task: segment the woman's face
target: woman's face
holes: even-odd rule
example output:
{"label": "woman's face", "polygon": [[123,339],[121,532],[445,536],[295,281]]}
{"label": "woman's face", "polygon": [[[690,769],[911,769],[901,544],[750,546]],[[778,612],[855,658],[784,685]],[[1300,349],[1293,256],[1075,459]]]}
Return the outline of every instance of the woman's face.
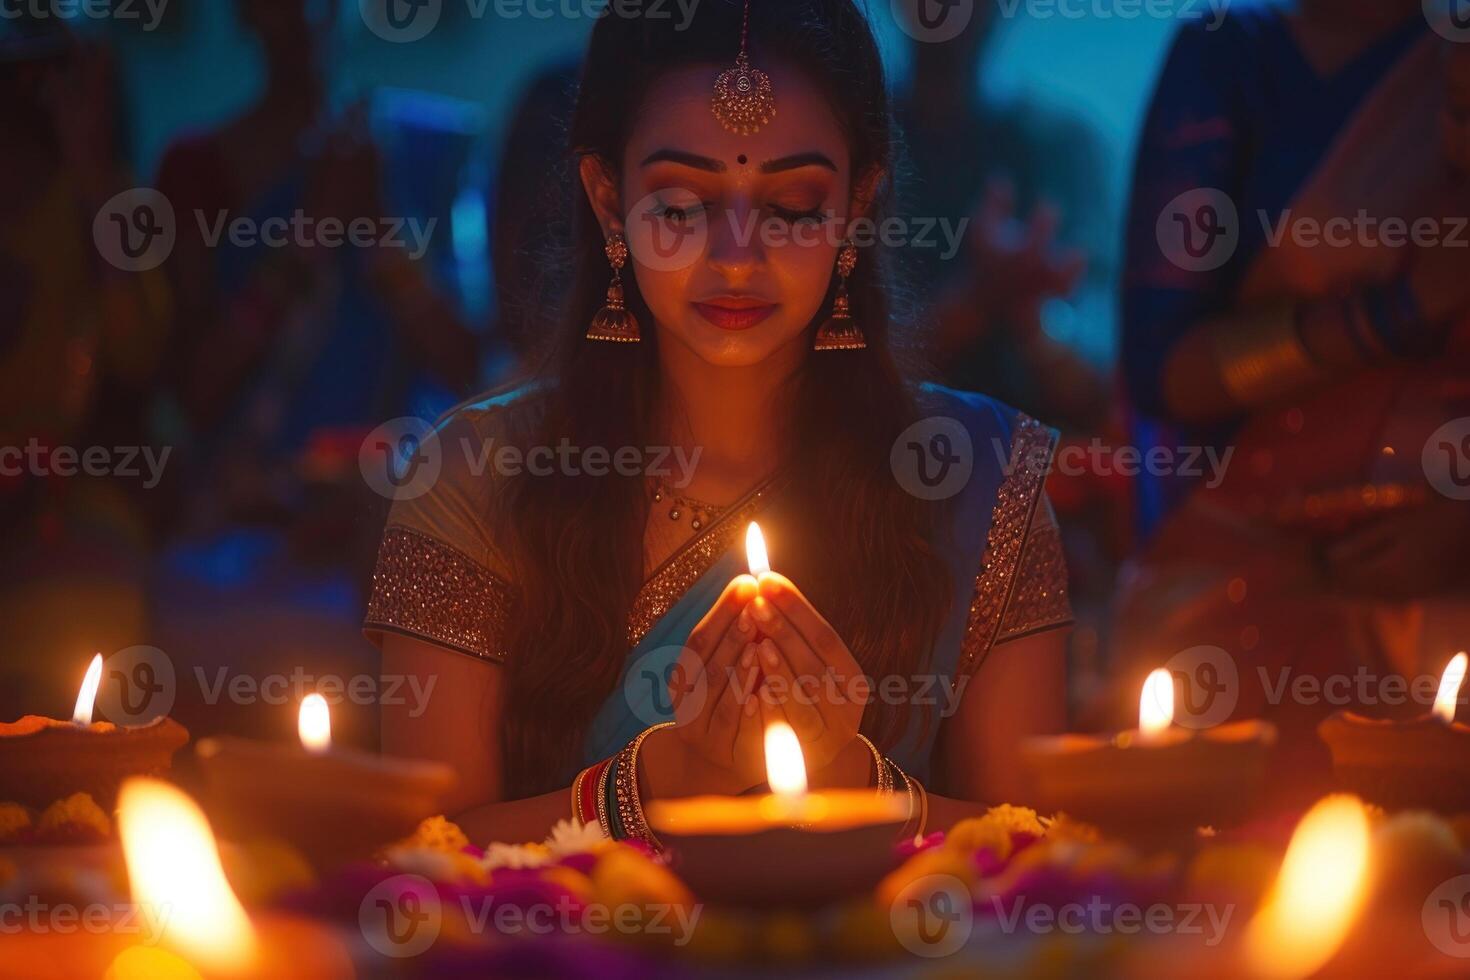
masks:
{"label": "woman's face", "polygon": [[651,88],[633,125],[618,177],[608,179],[594,163],[583,178],[605,228],[624,231],[630,246],[632,272],[660,332],[660,343],[680,343],[711,365],[735,367],[755,365],[803,340],[803,333],[821,309],[833,276],[837,252],[852,210],[853,177],[847,144],[827,103],[801,73],[775,65],[759,66],[770,74],[777,108],[774,119],[752,136],[728,133],[710,110],[716,67],[694,67],[668,72]]}

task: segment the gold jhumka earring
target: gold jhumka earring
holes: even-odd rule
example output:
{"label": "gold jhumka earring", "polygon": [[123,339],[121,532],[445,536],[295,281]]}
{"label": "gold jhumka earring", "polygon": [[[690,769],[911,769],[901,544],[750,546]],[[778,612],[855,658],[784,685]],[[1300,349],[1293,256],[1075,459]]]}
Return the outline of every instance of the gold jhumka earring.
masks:
{"label": "gold jhumka earring", "polygon": [[837,271],[840,278],[829,318],[822,323],[814,337],[813,350],[819,351],[836,350],[858,350],[867,348],[866,339],[861,328],[852,317],[847,286],[847,281],[857,263],[857,249],[851,240],[845,240],[839,250],[837,261]]}
{"label": "gold jhumka earring", "polygon": [[635,316],[626,307],[621,271],[628,258],[628,246],[625,237],[620,232],[615,232],[606,239],[604,251],[613,270],[612,279],[608,287],[605,304],[594,317],[586,335],[587,339],[606,342],[627,343],[639,342],[641,338],[639,325]]}
{"label": "gold jhumka earring", "polygon": [[776,108],[771,82],[765,73],[750,66],[748,52],[750,0],[745,1],[740,48],[735,65],[718,76],[715,83],[711,106],[713,114],[728,131],[741,135],[752,135],[775,116]]}

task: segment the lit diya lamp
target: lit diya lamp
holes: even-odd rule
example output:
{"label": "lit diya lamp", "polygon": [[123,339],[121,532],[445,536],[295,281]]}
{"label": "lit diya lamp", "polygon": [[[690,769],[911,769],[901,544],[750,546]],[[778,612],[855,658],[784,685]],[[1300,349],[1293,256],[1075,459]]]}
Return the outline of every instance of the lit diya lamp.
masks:
{"label": "lit diya lamp", "polygon": [[1200,826],[1226,826],[1249,819],[1260,794],[1277,730],[1267,722],[1253,720],[1230,723],[1199,731],[1174,727],[1174,681],[1168,670],[1161,667],[1150,674],[1140,695],[1139,728],[1109,737],[1075,734],[1033,738],[1023,746],[1023,758],[1030,771],[1040,808],[1063,812],[1122,836],[1146,840],[1187,837]]}
{"label": "lit diya lamp", "polygon": [[1463,651],[1455,655],[1443,671],[1433,709],[1428,714],[1411,720],[1374,719],[1343,710],[1321,722],[1317,731],[1330,750],[1338,785],[1386,808],[1419,808],[1451,813],[1470,812],[1470,726],[1454,721],[1467,666],[1467,654]]}
{"label": "lit diya lamp", "polygon": [[329,706],[319,693],[305,696],[298,712],[298,746],[227,737],[203,739],[196,749],[207,787],[211,811],[218,815],[222,832],[241,837],[272,837],[285,840],[323,868],[368,855],[377,847],[408,835],[424,819],[440,812],[440,799],[454,784],[453,770],[440,763],[386,757],[332,745]]}
{"label": "lit diya lamp", "polygon": [[649,825],[670,853],[677,872],[700,899],[730,904],[808,906],[871,889],[893,866],[895,845],[908,816],[906,800],[899,794],[880,795],[874,788],[809,791],[803,752],[794,731],[784,722],[774,722],[766,729],[764,742],[769,794],[754,796],[711,796],[655,801],[646,806]]}
{"label": "lit diya lamp", "polygon": [[77,792],[86,792],[102,806],[110,809],[122,781],[129,776],[162,773],[170,768],[174,753],[188,741],[188,731],[168,717],[159,717],[144,725],[124,726],[93,720],[94,705],[103,674],[103,657],[98,653],[92,660],[81,685],[71,720],[62,720],[29,714],[12,723],[0,723],[0,799],[39,808]]}

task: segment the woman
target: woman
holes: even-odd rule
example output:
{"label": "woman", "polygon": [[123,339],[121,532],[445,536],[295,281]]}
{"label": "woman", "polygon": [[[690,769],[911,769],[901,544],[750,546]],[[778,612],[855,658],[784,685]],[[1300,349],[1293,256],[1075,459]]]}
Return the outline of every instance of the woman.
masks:
{"label": "woman", "polygon": [[[889,117],[881,65],[868,24],[849,0],[789,0],[738,5],[703,4],[687,29],[658,18],[605,17],[593,32],[570,134],[582,188],[575,207],[575,268],[558,360],[543,380],[455,411],[415,456],[441,462],[430,491],[395,504],[383,542],[366,627],[382,644],[384,673],[435,685],[427,711],[384,706],[383,749],[390,754],[445,760],[461,777],[451,808],[478,839],[538,839],[601,784],[649,798],[744,791],[763,782],[762,729],[782,717],[798,731],[814,785],[889,785],[921,804],[921,793],[889,765],[928,787],[928,825],[943,826],[975,802],[1016,798],[1018,741],[1063,726],[1065,586],[1054,525],[1040,488],[1053,434],[981,396],[907,385],[895,365],[881,255],[839,245],[858,217],[880,219],[891,173]],[[932,503],[904,490],[902,463],[932,443],[904,429],[933,415],[954,420],[935,446],[973,445],[973,472],[956,495]],[[697,463],[687,482],[675,472],[595,476],[584,471],[650,446]],[[782,575],[745,576],[744,529],[759,517]],[[510,445],[523,454],[524,471],[475,465]],[[637,814],[613,813],[610,831],[638,837]],[[718,76],[728,97],[711,100]]]}
{"label": "woman", "polygon": [[[1321,791],[1327,763],[1314,724],[1347,702],[1291,695],[1299,679],[1369,678],[1436,673],[1465,640],[1470,506],[1426,481],[1426,445],[1437,428],[1470,413],[1465,385],[1470,296],[1462,218],[1470,213],[1466,184],[1469,52],[1431,32],[1416,0],[1304,1],[1289,8],[1232,13],[1218,31],[1192,27],[1182,32],[1165,70],[1140,147],[1125,297],[1125,372],[1145,441],[1171,446],[1230,445],[1231,462],[1216,480],[1177,478],[1152,483],[1144,497],[1156,529],[1148,552],[1124,592],[1118,646],[1138,659],[1119,674],[1135,698],[1140,674],[1180,651],[1195,650],[1176,664],[1186,673],[1237,672],[1236,715],[1274,717],[1284,728],[1283,792],[1297,800]],[[1210,256],[1206,226],[1220,227],[1226,197],[1238,213],[1238,244]],[[1364,696],[1353,681],[1355,703],[1372,714],[1425,712],[1428,705],[1397,705],[1374,683]],[[1222,649],[1232,663],[1196,651],[1202,644]],[[1201,709],[1200,724],[1225,720],[1219,711]]]}

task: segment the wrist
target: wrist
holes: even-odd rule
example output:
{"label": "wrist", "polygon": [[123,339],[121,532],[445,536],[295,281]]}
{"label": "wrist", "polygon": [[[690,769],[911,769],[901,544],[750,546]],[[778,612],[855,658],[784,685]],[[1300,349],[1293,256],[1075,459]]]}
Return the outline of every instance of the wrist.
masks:
{"label": "wrist", "polygon": [[864,742],[854,737],[843,747],[828,765],[812,773],[809,782],[813,789],[863,788],[874,787],[877,783],[872,754]]}
{"label": "wrist", "polygon": [[652,732],[642,745],[639,756],[639,773],[644,799],[653,799],[702,795],[736,795],[748,788],[734,771],[717,766],[693,752],[672,727]]}

